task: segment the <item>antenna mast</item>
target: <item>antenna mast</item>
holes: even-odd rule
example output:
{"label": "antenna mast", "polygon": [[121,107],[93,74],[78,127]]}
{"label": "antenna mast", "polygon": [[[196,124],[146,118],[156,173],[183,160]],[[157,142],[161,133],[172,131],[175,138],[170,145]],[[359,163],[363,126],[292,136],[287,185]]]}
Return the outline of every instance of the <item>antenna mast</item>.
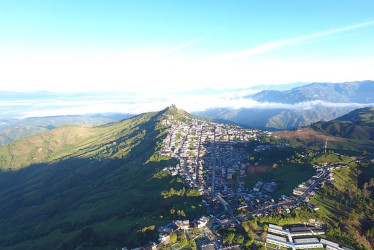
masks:
{"label": "antenna mast", "polygon": [[326,155],[327,151],[327,147],[328,139],[326,137],[325,143],[324,152]]}

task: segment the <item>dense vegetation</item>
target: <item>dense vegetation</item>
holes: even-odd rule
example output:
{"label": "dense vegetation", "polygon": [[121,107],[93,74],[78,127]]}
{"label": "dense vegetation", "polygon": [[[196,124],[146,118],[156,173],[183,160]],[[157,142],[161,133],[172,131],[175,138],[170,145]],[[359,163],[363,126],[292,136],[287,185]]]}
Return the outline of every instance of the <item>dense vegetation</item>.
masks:
{"label": "dense vegetation", "polygon": [[[258,219],[254,218],[253,220],[243,221],[240,225],[236,227],[226,228],[222,227],[218,229],[219,234],[223,237],[223,242],[229,245],[236,244],[234,245],[239,245],[244,249],[259,249],[263,241],[265,241],[266,237],[267,225],[259,223]],[[260,242],[257,240],[261,240],[262,242]]]}
{"label": "dense vegetation", "polygon": [[336,239],[345,244],[355,248],[373,249],[374,245],[374,196],[372,192],[374,187],[374,165],[368,165],[364,167],[362,165],[357,167],[353,166],[349,168],[335,171],[335,181],[334,185],[328,185],[321,190],[311,202],[312,203],[319,206],[318,216],[328,223],[329,228],[327,236]]}
{"label": "dense vegetation", "polygon": [[311,125],[311,128],[318,132],[330,135],[351,139],[362,140],[374,140],[374,108],[364,108],[355,110],[350,113],[339,118],[335,120],[327,122],[321,122]]}
{"label": "dense vegetation", "polygon": [[[201,197],[194,195],[164,197],[162,193],[172,190],[183,190],[184,186],[180,180],[159,169],[176,164],[175,160],[157,155],[161,141],[167,133],[166,129],[160,122],[164,114],[173,111],[169,109],[157,113],[148,113],[117,123],[93,128],[73,126],[67,126],[52,130],[42,135],[23,138],[0,148],[0,165],[2,170],[0,174],[0,248],[5,249],[49,249],[53,248],[62,249],[112,249],[125,246],[130,247],[140,246],[155,238],[159,226],[169,223],[172,219],[193,218],[202,213]],[[186,194],[193,194],[186,189]]]}

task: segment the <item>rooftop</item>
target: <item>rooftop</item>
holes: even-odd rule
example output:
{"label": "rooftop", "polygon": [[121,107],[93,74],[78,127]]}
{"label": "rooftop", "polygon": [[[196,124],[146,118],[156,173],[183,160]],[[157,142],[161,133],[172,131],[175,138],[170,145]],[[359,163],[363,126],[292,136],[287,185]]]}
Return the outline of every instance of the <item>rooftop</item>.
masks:
{"label": "rooftop", "polygon": [[267,236],[268,240],[269,239],[275,240],[283,242],[287,242],[287,239],[284,237],[279,236],[268,233]]}
{"label": "rooftop", "polygon": [[295,239],[293,240],[297,243],[319,243],[319,240],[316,238],[302,238],[300,239]]}
{"label": "rooftop", "polygon": [[272,224],[269,224],[269,228],[273,229],[282,230],[284,229],[280,226]]}

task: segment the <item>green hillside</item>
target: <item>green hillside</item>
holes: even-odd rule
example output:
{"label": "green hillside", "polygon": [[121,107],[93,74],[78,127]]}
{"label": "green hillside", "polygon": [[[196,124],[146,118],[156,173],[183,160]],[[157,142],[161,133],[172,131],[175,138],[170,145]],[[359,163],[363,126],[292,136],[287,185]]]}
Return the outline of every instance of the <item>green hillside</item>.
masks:
{"label": "green hillside", "polygon": [[129,114],[112,114],[102,115],[98,114],[89,116],[79,115],[49,116],[51,117],[35,117],[20,119],[4,120],[0,122],[0,146],[11,142],[23,137],[28,136],[40,134],[63,125],[81,125],[96,126],[102,124],[107,124],[113,122],[115,122],[134,116]]}
{"label": "green hillside", "polygon": [[351,139],[362,140],[374,140],[374,108],[365,108],[359,109],[353,111],[348,114],[338,118],[335,120],[327,122],[319,122],[312,125],[311,124],[311,128],[318,132],[325,134]]}
{"label": "green hillside", "polygon": [[[37,136],[26,137],[0,148],[0,249],[113,249],[125,246],[130,247],[140,246],[157,236],[157,228],[173,219],[180,218],[194,218],[202,212],[201,197],[175,196],[164,198],[161,193],[172,188],[180,190],[184,187],[182,181],[159,169],[176,164],[175,160],[160,156],[156,153],[168,129],[160,124],[165,113],[178,115],[178,111],[173,107],[157,113],[147,113],[118,123],[97,127],[64,126]],[[170,213],[175,210],[179,213]]]}
{"label": "green hillside", "polygon": [[370,108],[365,108],[357,109],[347,114],[336,119],[336,120],[343,121],[350,121],[356,124],[361,126],[365,126],[374,127],[374,108],[372,107]]}
{"label": "green hillside", "polygon": [[327,237],[339,240],[342,244],[347,245],[356,249],[372,249],[374,237],[374,199],[374,164],[362,166],[352,166],[349,168],[335,171],[335,181],[334,185],[328,185],[321,189],[310,202],[320,207],[316,215],[328,224]]}

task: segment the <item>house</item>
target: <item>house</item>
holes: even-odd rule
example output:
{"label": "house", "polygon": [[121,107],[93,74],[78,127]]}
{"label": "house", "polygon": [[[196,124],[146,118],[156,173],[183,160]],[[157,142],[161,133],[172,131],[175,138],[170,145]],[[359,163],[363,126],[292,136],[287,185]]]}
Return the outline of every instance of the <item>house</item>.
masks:
{"label": "house", "polygon": [[198,228],[202,228],[205,227],[209,220],[209,218],[204,216],[202,216],[197,222]]}
{"label": "house", "polygon": [[163,227],[162,226],[158,228],[158,232],[161,234],[170,234],[174,231],[178,229],[178,226],[173,222],[170,223]]}
{"label": "house", "polygon": [[148,244],[141,248],[141,250],[156,250],[157,248],[157,244],[154,242],[149,242]]}
{"label": "house", "polygon": [[190,224],[189,220],[185,220],[181,221],[182,220],[176,220],[178,221],[174,221],[174,224],[179,227],[177,228],[183,230],[188,230],[190,228]]}
{"label": "house", "polygon": [[201,246],[202,250],[215,250],[215,245],[213,244],[205,244],[207,245],[203,245]]}
{"label": "house", "polygon": [[220,248],[220,250],[241,250],[240,246],[238,245],[235,245],[227,247],[223,248]]}
{"label": "house", "polygon": [[170,241],[170,234],[160,234],[159,237],[158,241],[161,243],[165,243]]}

